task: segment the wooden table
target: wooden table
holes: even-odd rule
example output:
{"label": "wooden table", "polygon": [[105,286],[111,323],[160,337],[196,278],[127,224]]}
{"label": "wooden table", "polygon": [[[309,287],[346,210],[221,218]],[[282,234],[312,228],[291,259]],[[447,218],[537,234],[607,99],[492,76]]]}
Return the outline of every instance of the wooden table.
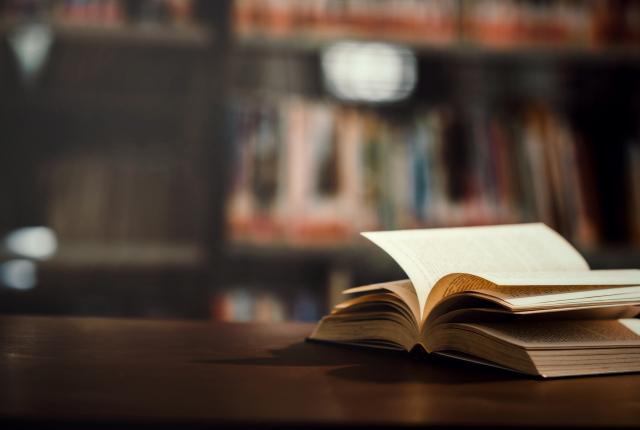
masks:
{"label": "wooden table", "polygon": [[0,429],[16,426],[99,428],[128,426],[198,428],[214,426],[284,426],[427,425],[435,427],[476,425],[575,426],[640,426],[640,374],[553,380],[538,380],[470,364],[443,359],[416,360],[403,355],[382,353],[303,342],[313,326],[304,324],[212,324],[203,322],[43,317],[0,317]]}

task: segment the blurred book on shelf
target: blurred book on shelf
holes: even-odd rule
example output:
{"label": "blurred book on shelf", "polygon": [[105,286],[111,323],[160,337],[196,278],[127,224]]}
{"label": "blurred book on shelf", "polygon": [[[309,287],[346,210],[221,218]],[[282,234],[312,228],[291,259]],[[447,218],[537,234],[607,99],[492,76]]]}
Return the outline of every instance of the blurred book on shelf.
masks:
{"label": "blurred book on shelf", "polygon": [[526,46],[552,46],[589,47],[638,44],[640,40],[640,4],[634,1],[604,0],[543,1],[533,0],[391,0],[387,1],[369,0],[339,0],[335,1],[317,0],[281,0],[273,1],[251,0],[234,1],[234,23],[237,36],[248,38],[266,36],[277,38],[302,36],[311,40],[323,40],[339,38],[383,38],[390,41],[432,45],[453,44],[462,42],[495,47]]}
{"label": "blurred book on shelf", "polygon": [[304,321],[316,321],[325,310],[320,308],[318,294],[305,289],[294,288],[295,293],[275,293],[269,288],[238,287],[217,290],[211,297],[211,318],[216,321],[237,322],[274,322],[287,320]]}
{"label": "blurred book on shelf", "polygon": [[[196,266],[203,263],[205,253],[197,226],[202,203],[182,178],[184,174],[178,169],[178,163],[163,156],[147,154],[143,157],[132,154],[85,153],[79,152],[50,159],[40,171],[41,186],[47,197],[44,214],[46,222],[62,240],[60,249],[53,261],[60,264],[90,265],[151,266],[157,264],[167,266]],[[186,217],[192,218],[190,223],[175,222]]]}
{"label": "blurred book on shelf", "polygon": [[359,231],[461,225],[471,225],[542,221],[552,225],[577,244],[588,246],[597,244],[599,238],[597,212],[589,154],[564,117],[543,104],[525,104],[520,109],[491,112],[478,110],[465,122],[448,106],[425,109],[397,118],[382,115],[374,110],[294,97],[286,97],[272,102],[238,101],[233,111],[235,176],[227,207],[231,236],[235,241],[268,244],[318,245],[339,244],[353,240]]}
{"label": "blurred book on shelf", "polygon": [[184,26],[193,24],[194,18],[194,0],[145,0],[137,1],[113,0],[50,0],[46,1],[36,0],[9,0],[4,2],[2,13],[4,19],[11,20],[32,19],[47,20],[59,25],[108,27],[129,24],[145,26]]}
{"label": "blurred book on shelf", "polygon": [[475,0],[465,2],[464,34],[468,40],[479,43],[498,46],[537,45],[578,46],[592,47],[638,45],[640,27],[640,4],[634,1],[604,0],[560,1],[529,1]]}
{"label": "blurred book on shelf", "polygon": [[329,1],[318,0],[312,1],[281,1],[241,0],[234,3],[234,16],[236,32],[241,36],[269,35],[275,37],[289,36],[300,34],[314,38],[357,37],[370,37],[375,34],[384,34],[385,38],[408,42],[418,40],[434,43],[451,43],[457,38],[458,0],[433,0],[417,1],[411,0],[397,1],[363,1],[359,0]]}

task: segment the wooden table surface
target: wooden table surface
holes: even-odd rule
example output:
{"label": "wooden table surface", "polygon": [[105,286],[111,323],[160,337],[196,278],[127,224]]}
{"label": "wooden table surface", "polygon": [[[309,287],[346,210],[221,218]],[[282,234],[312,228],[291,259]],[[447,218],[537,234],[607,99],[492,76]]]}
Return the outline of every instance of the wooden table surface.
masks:
{"label": "wooden table surface", "polygon": [[198,428],[213,426],[298,426],[407,425],[454,426],[476,425],[573,426],[640,426],[640,374],[551,380],[539,380],[478,366],[445,359],[416,360],[404,355],[382,353],[304,342],[312,324],[216,324],[207,322],[44,317],[0,317],[0,429],[14,426],[119,427],[128,426]]}

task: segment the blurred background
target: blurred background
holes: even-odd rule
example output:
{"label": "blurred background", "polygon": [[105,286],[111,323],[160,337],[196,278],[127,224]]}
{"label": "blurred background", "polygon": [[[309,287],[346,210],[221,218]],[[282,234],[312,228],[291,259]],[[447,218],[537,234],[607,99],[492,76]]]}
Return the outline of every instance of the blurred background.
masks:
{"label": "blurred background", "polygon": [[475,225],[543,221],[557,230],[583,253],[593,268],[640,267],[640,2],[628,0],[237,0],[50,0],[0,0],[0,313],[196,318],[235,321],[317,320],[340,298],[340,290],[356,285],[405,277],[399,267],[357,235],[363,230]]}

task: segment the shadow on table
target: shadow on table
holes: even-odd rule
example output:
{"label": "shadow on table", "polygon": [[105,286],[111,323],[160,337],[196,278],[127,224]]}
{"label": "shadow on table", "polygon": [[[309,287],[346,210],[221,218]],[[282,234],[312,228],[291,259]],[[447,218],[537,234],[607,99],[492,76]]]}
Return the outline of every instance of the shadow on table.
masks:
{"label": "shadow on table", "polygon": [[448,384],[456,384],[516,380],[526,378],[517,374],[497,369],[436,356],[390,351],[372,351],[356,347],[340,346],[311,342],[299,342],[283,348],[269,350],[270,357],[235,358],[198,360],[197,363],[215,363],[219,364],[306,367],[331,367],[326,374],[339,379],[387,384],[413,382]]}

